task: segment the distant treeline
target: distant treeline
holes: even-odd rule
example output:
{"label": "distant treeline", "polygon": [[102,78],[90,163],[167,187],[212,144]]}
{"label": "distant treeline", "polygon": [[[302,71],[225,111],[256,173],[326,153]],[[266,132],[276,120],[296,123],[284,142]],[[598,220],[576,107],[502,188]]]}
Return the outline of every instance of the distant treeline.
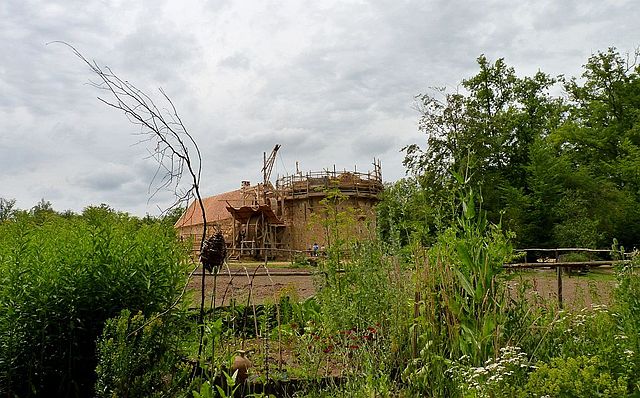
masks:
{"label": "distant treeline", "polygon": [[119,211],[106,204],[92,205],[85,207],[82,212],[78,213],[71,210],[61,211],[56,211],[50,201],[42,199],[31,208],[26,210],[17,208],[15,199],[6,198],[0,197],[0,222],[20,220],[33,222],[36,224],[41,224],[53,218],[80,219],[90,220],[99,217],[110,215],[137,221],[146,224],[151,224],[159,222],[165,223],[173,225],[185,210],[181,207],[176,207],[165,212],[159,216],[152,216],[148,214],[141,218],[125,212]]}

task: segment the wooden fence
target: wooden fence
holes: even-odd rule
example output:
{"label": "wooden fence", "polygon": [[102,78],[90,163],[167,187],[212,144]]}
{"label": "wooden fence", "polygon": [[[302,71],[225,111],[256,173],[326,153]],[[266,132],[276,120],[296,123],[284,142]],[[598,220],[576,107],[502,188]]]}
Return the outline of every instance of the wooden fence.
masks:
{"label": "wooden fence", "polygon": [[[563,273],[573,269],[588,269],[592,267],[611,266],[626,264],[630,262],[631,253],[623,253],[621,259],[598,260],[582,261],[562,261],[562,255],[569,253],[587,253],[595,255],[601,255],[606,254],[611,258],[613,255],[612,250],[602,249],[574,248],[558,248],[552,249],[533,248],[529,249],[519,249],[515,251],[525,254],[525,262],[504,264],[504,268],[512,270],[543,268],[555,268],[557,277],[557,295],[559,307],[563,309]],[[530,252],[541,253],[550,253],[553,257],[546,256],[543,261],[527,262],[528,256]]]}
{"label": "wooden fence", "polygon": [[[605,255],[612,256],[612,251],[604,249],[570,248],[559,248],[551,249],[534,248],[530,249],[517,249],[516,252],[525,253],[525,262],[503,264],[503,268],[513,271],[528,269],[555,269],[557,277],[557,295],[559,307],[563,308],[563,274],[571,270],[582,270],[594,267],[613,266],[630,263],[631,253],[623,253],[622,259],[618,259],[582,261],[562,261],[562,255],[569,253],[588,253],[601,256]],[[263,272],[264,273],[255,271],[252,277],[263,276],[309,277],[323,273],[319,271],[310,271],[300,270],[295,272],[274,270]],[[548,256],[542,257],[543,261],[527,262],[528,254],[531,253],[547,253],[553,256]],[[305,255],[311,258],[319,258],[317,257],[312,257],[312,252],[295,250],[281,249],[280,250],[289,252],[292,254]],[[229,272],[228,276],[241,276],[246,274],[243,272],[240,271],[236,272]],[[335,270],[341,274],[344,270]],[[264,265],[266,270],[267,261]],[[319,255],[320,258],[325,256]]]}

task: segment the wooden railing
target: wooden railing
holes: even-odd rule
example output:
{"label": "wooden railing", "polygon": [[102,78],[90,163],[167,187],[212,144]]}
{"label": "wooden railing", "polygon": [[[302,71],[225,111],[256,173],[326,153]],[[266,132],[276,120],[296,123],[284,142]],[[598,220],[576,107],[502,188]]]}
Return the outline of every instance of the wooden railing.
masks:
{"label": "wooden railing", "polygon": [[299,174],[282,177],[276,181],[276,189],[286,198],[292,198],[319,195],[324,195],[328,189],[336,188],[346,195],[376,196],[383,190],[382,177],[378,171],[364,173],[355,171],[329,171],[325,170],[320,172],[309,172],[305,174]]}
{"label": "wooden railing", "polygon": [[[622,253],[621,258],[610,258],[614,256],[612,250],[606,249],[570,248],[556,248],[552,249],[532,248],[530,249],[519,249],[515,251],[525,253],[525,262],[503,264],[504,268],[512,270],[523,269],[548,268],[555,268],[557,277],[557,295],[559,307],[563,308],[563,273],[573,269],[587,269],[592,267],[611,266],[629,264],[632,253]],[[610,259],[606,260],[568,261],[562,261],[561,255],[568,253],[608,254]],[[545,257],[543,261],[527,262],[527,255],[532,252],[550,254],[554,257]]]}

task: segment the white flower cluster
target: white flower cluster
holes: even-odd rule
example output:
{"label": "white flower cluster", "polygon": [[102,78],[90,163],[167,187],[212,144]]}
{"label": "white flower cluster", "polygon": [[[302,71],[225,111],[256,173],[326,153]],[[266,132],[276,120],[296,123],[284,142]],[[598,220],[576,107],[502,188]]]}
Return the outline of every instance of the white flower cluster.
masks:
{"label": "white flower cluster", "polygon": [[[603,304],[592,304],[591,306],[591,310],[594,312],[602,312],[606,313],[608,312],[608,308],[607,305]],[[585,311],[585,309],[582,310]]]}
{"label": "white flower cluster", "polygon": [[[526,353],[522,352],[521,348],[513,346],[508,346],[500,349],[500,353],[498,357],[488,359],[481,367],[467,367],[459,365],[448,370],[448,373],[456,373],[464,383],[467,390],[474,390],[477,397],[487,397],[491,396],[490,392],[506,379],[514,374],[515,371],[521,368],[526,369],[530,368],[529,361]],[[464,355],[457,363],[462,363],[467,359]]]}

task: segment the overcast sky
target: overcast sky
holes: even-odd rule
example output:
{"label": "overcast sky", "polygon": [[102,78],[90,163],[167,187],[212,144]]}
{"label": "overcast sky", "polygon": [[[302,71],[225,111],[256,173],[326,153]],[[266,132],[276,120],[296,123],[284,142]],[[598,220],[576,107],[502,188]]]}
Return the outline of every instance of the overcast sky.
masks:
{"label": "overcast sky", "polygon": [[370,169],[374,157],[382,160],[384,180],[393,181],[404,176],[402,146],[425,140],[416,127],[418,115],[413,108],[414,97],[434,86],[454,87],[476,72],[475,59],[483,53],[493,60],[501,56],[523,76],[541,70],[551,74],[577,75],[591,53],[613,46],[626,53],[640,45],[640,3],[634,0],[450,1],[227,1],[1,0],[0,11],[0,197],[16,199],[18,208],[28,209],[44,197],[58,210],[80,211],[88,205],[104,203],[138,215],[155,214],[171,202],[171,193],[162,193],[149,201],[149,185],[156,167],[143,145],[135,145],[137,129],[121,114],[98,102],[96,89],[87,84],[93,75],[65,46],[45,43],[58,40],[70,43],[85,55],[153,96],[161,86],[172,99],[204,155],[202,188],[206,196],[238,188],[244,178],[255,182],[261,179],[262,153],[282,144],[273,175],[294,172],[296,160],[303,171],[327,168]]}

